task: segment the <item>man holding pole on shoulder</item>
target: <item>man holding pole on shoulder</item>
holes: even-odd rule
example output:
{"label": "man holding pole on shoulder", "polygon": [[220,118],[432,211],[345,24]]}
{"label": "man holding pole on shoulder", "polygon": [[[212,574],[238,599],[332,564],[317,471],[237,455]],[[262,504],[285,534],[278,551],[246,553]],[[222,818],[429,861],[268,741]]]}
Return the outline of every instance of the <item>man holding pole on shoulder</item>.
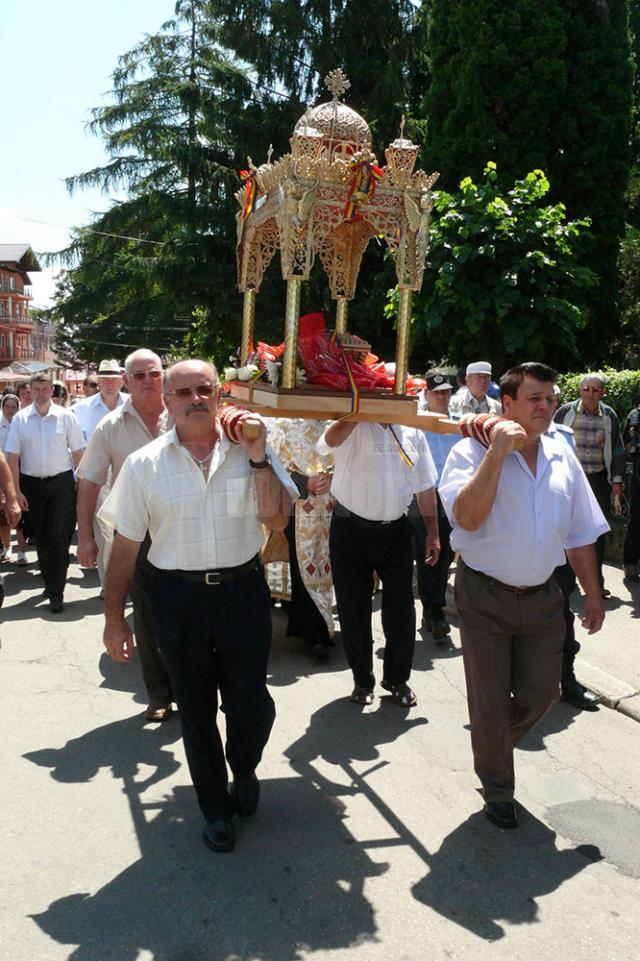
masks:
{"label": "man holding pole on shoulder", "polygon": [[456,578],[456,598],[465,671],[475,769],[482,784],[486,816],[500,828],[515,828],[513,748],[559,696],[565,626],[562,594],[552,574],[566,554],[586,594],[582,626],[593,634],[602,628],[604,613],[593,544],[608,527],[578,460],[567,445],[546,435],[553,413],[555,372],[544,364],[526,363],[510,369],[501,380],[501,395],[505,419],[494,427],[488,449],[469,437],[456,445],[448,457],[439,485],[439,494],[452,525],[451,545],[460,555]]}
{"label": "man holding pole on shoulder", "polygon": [[[205,822],[204,841],[214,852],[230,851],[235,845],[232,815],[248,816],[256,812],[260,787],[255,773],[275,717],[274,705],[265,682],[271,635],[270,595],[258,556],[263,540],[262,523],[275,530],[285,530],[293,499],[273,469],[265,447],[266,429],[261,421],[254,439],[241,429],[236,445],[223,433],[218,415],[219,381],[214,366],[199,360],[179,362],[167,371],[163,395],[175,427],[127,459],[101,513],[117,531],[107,572],[104,643],[114,660],[127,662],[132,650],[132,636],[124,617],[124,607],[138,551],[148,529],[151,542],[148,557],[154,569],[151,602],[158,639],[178,706],[189,769]],[[216,718],[219,692],[226,719],[226,757],[235,779],[231,793],[227,789],[227,766]]]}

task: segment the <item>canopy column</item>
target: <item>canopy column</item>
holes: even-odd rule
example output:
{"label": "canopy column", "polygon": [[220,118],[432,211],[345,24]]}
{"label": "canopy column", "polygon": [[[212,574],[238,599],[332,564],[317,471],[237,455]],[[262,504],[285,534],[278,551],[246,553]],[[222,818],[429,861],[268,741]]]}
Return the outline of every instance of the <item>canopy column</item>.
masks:
{"label": "canopy column", "polygon": [[254,343],[255,308],[256,300],[256,292],[254,288],[245,290],[244,294],[243,305],[242,335],[241,344],[240,361],[241,365],[246,364],[251,349]]}
{"label": "canopy column", "polygon": [[413,291],[402,286],[399,291],[399,305],[397,331],[395,368],[395,393],[401,395],[405,394],[408,370],[410,328]]}
{"label": "canopy column", "polygon": [[287,292],[285,322],[285,346],[282,365],[282,388],[295,388],[296,382],[298,324],[300,310],[301,290],[302,281],[297,278],[287,279]]}

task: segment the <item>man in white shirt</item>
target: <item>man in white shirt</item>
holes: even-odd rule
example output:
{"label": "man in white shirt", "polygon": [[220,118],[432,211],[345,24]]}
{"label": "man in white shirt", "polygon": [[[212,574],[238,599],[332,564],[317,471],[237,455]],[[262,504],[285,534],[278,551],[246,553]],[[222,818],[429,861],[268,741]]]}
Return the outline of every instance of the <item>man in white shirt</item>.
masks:
{"label": "man in white shirt", "polygon": [[63,596],[69,560],[69,549],[76,522],[74,470],[80,461],[84,444],[81,430],[71,410],[52,403],[52,382],[45,374],[36,374],[31,379],[30,384],[33,403],[20,411],[13,418],[5,450],[13,474],[19,505],[22,511],[27,511],[37,540],[37,556],[51,612],[58,613],[63,610]]}
{"label": "man in white shirt", "polygon": [[553,388],[556,373],[544,364],[528,363],[512,368],[500,381],[505,420],[494,428],[488,450],[471,438],[459,442],[449,454],[439,485],[439,494],[452,525],[451,545],[460,555],[456,578],[456,598],[464,662],[475,769],[482,784],[486,816],[500,828],[515,828],[513,748],[559,696],[565,626],[562,594],[553,576],[554,569],[564,562],[565,552],[585,592],[584,627],[592,634],[601,628],[604,616],[593,543],[608,527],[576,457],[565,443],[546,435],[555,407]]}
{"label": "man in white shirt", "polygon": [[[222,433],[217,413],[219,386],[217,371],[209,364],[196,360],[178,363],[167,371],[164,389],[165,402],[176,427],[128,457],[101,512],[118,530],[107,571],[104,644],[115,661],[129,660],[133,638],[124,618],[124,605],[135,568],[136,555],[148,529],[152,541],[148,557],[155,570],[151,595],[157,633],[179,710],[189,769],[205,821],[204,842],[215,852],[234,848],[233,813],[247,816],[256,812],[260,786],[255,773],[275,717],[274,704],[265,684],[271,633],[270,595],[258,557],[263,538],[262,523],[281,532],[286,526],[293,500],[276,475],[265,452],[266,431],[262,423],[257,439],[249,440],[243,432],[235,445]],[[216,719],[218,690],[226,720],[226,756],[234,776],[233,792],[227,792],[228,773]]]}
{"label": "man in white shirt", "polygon": [[487,395],[487,390],[491,381],[492,368],[490,363],[485,361],[478,361],[468,364],[465,378],[466,386],[458,391],[451,399],[449,407],[451,417],[457,419],[466,414],[492,413],[500,414],[502,410],[500,403]]}
{"label": "man in white shirt", "polygon": [[413,552],[412,526],[406,514],[415,493],[426,527],[426,562],[433,565],[438,562],[439,548],[435,486],[436,472],[424,433],[414,428],[363,422],[337,421],[328,427],[317,446],[320,454],[333,454],[335,467],[331,490],[336,501],[330,529],[330,555],[342,638],[346,656],[354,678],[353,701],[364,706],[374,701],[373,644],[371,621],[371,598],[374,572],[378,572],[383,585],[382,620],[386,641],[384,656],[382,687],[390,692],[394,701],[405,708],[413,706],[418,702],[409,684],[415,640],[416,620],[412,586]]}
{"label": "man in white shirt", "polygon": [[107,414],[123,404],[124,397],[121,391],[123,379],[119,364],[116,360],[100,360],[97,378],[98,392],[79,401],[73,406],[73,412],[81,426],[86,444],[98,424]]}
{"label": "man in white shirt", "polygon": [[[119,363],[113,359],[100,361],[97,377],[98,392],[81,400],[73,407],[73,411],[81,427],[86,445],[99,424],[107,414],[122,407],[125,398],[121,390],[123,379]],[[94,536],[98,548],[97,567],[100,583],[104,585],[104,575],[113,533],[106,529],[96,520],[94,524]],[[109,477],[107,477],[100,492],[97,504],[99,510],[109,491]]]}
{"label": "man in white shirt", "polygon": [[[159,356],[147,349],[139,349],[126,358],[124,379],[129,392],[124,402],[101,420],[91,435],[78,469],[78,562],[84,567],[106,569],[114,535],[113,526],[103,524],[96,515],[105,500],[103,496],[109,476],[114,484],[128,455],[143,447],[166,430],[167,416],[162,393],[162,364]],[[145,711],[145,719],[162,723],[171,717],[173,696],[167,670],[158,647],[151,606],[150,593],[153,572],[147,558],[150,542],[147,534],[137,556],[134,577],[130,587],[136,644],[149,703]]]}

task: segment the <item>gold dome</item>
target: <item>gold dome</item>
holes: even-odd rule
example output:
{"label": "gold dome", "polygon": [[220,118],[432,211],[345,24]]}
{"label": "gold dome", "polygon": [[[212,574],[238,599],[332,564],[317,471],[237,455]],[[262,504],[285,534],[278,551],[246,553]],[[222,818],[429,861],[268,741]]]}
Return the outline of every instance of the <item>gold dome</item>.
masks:
{"label": "gold dome", "polygon": [[363,147],[371,147],[372,140],[370,128],[364,119],[355,111],[339,101],[335,100],[309,109],[297,123],[293,135],[304,133],[305,128],[314,128],[320,132],[326,145],[330,147],[331,152],[352,152]]}

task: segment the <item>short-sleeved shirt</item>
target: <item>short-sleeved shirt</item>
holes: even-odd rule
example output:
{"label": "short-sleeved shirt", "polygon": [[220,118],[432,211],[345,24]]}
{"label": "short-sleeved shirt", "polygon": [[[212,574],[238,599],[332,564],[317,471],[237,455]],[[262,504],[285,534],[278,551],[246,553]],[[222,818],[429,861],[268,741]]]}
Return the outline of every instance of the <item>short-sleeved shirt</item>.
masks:
{"label": "short-sleeved shirt", "polygon": [[[122,405],[105,416],[96,427],[90,438],[77,471],[77,477],[101,486],[107,482],[111,469],[111,483],[115,481],[126,459],[129,455],[152,441],[153,437],[134,405],[130,396],[127,396]],[[160,434],[167,430],[167,415],[165,411],[160,422]]]}
{"label": "short-sleeved shirt", "polygon": [[46,415],[40,415],[34,403],[14,414],[4,452],[18,454],[20,458],[20,469],[23,474],[38,478],[50,477],[72,469],[71,452],[83,451],[85,444],[81,429],[72,412],[63,406],[51,403]]}
{"label": "short-sleeved shirt", "polygon": [[332,454],[334,459],[334,474],[331,491],[336,500],[354,514],[370,520],[389,521],[396,520],[407,510],[415,494],[434,487],[436,482],[436,471],[424,431],[394,424],[387,428],[377,423],[359,422],[343,443],[337,447],[330,447],[323,436],[315,447],[320,454]]}
{"label": "short-sleeved shirt", "polygon": [[142,542],[148,529],[152,541],[148,557],[153,566],[161,569],[202,571],[237,566],[249,561],[259,550],[264,540],[264,533],[257,515],[257,497],[255,479],[245,450],[222,434],[213,450],[210,469],[206,479],[173,428],[127,458],[98,516],[103,521],[128,539]]}
{"label": "short-sleeved shirt", "polygon": [[[90,397],[85,398],[73,406],[73,412],[81,427],[86,443],[101,420],[111,412],[105,403],[100,392]],[[114,411],[123,406],[125,396],[120,392],[117,397],[116,405]]]}
{"label": "short-sleeved shirt", "polygon": [[466,565],[513,586],[535,586],[545,582],[556,567],[565,563],[565,550],[591,544],[609,528],[593,494],[578,459],[566,443],[543,434],[538,447],[535,477],[519,452],[513,452],[504,459],[494,504],[485,520],[475,532],[461,528],[454,515],[454,505],[459,492],[477,471],[487,451],[476,440],[466,439],[458,442],[449,455],[439,485],[440,496],[452,526],[451,546],[459,551]]}

